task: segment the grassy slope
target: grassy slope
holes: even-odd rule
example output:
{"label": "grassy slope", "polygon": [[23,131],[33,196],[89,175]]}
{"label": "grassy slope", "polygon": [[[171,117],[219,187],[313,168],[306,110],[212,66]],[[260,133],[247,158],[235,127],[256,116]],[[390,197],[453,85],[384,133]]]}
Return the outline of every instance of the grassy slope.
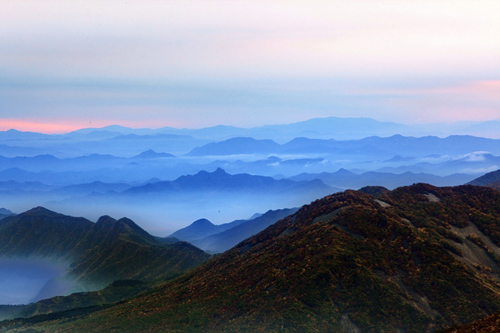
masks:
{"label": "grassy slope", "polygon": [[116,220],[106,216],[100,218],[98,222],[94,223],[82,218],[77,218],[60,214],[39,207],[25,213],[5,219],[0,227],[0,257],[43,258],[61,261],[70,264],[67,271],[67,276],[78,279],[82,283],[93,285],[93,289],[102,288],[115,280],[132,279],[151,280],[161,278],[171,278],[206,261],[209,255],[185,242],[170,244],[163,244],[127,218]]}
{"label": "grassy slope", "polygon": [[[214,258],[187,274],[148,293],[108,308],[83,314],[68,313],[49,318],[38,318],[39,322],[27,321],[5,322],[1,327],[12,330],[30,328],[48,331],[155,331],[160,330],[183,331],[197,330],[212,331],[267,331],[284,329],[288,331],[349,331],[354,326],[364,331],[387,332],[402,330],[409,332],[433,331],[453,324],[465,323],[500,310],[500,290],[498,262],[495,252],[500,244],[500,193],[491,189],[468,186],[452,188],[437,188],[427,185],[419,184],[380,194],[377,198],[360,192],[348,191],[316,201],[228,251]],[[479,236],[467,238],[466,232],[474,225]]]}

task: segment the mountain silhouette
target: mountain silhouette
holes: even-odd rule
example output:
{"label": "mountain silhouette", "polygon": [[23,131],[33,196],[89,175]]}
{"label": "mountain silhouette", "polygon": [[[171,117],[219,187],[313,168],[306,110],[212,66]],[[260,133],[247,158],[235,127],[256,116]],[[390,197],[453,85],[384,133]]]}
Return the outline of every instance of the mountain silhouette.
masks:
{"label": "mountain silhouette", "polygon": [[215,225],[206,219],[200,219],[195,221],[190,225],[179,230],[170,235],[169,237],[174,237],[183,240],[188,241],[205,237],[212,234],[217,233],[219,230],[218,226]]}
{"label": "mountain silhouette", "polygon": [[108,216],[103,216],[95,223],[83,218],[71,217],[48,210],[42,207],[37,207],[26,212],[0,220],[0,256],[6,258],[34,258],[69,263],[64,276],[77,282],[81,289],[99,289],[116,280],[130,279],[149,280],[176,276],[208,259],[207,254],[185,242],[170,244],[164,244],[126,217],[116,220]]}
{"label": "mountain silhouette", "polygon": [[148,184],[132,188],[123,192],[123,194],[135,194],[187,192],[192,191],[200,192],[207,191],[233,192],[236,191],[259,192],[269,194],[275,194],[286,191],[317,191],[324,194],[336,191],[319,180],[305,181],[295,181],[284,179],[277,180],[271,177],[242,174],[230,175],[221,168],[217,168],[214,172],[201,171],[194,175],[182,176],[173,181],[162,181]]}
{"label": "mountain silhouette", "polygon": [[236,137],[238,138],[233,138],[217,143],[210,143],[201,147],[197,147],[187,154],[189,156],[223,155],[237,155],[242,153],[249,154],[267,154],[275,152],[279,149],[280,145],[271,140],[259,140],[248,137]]}

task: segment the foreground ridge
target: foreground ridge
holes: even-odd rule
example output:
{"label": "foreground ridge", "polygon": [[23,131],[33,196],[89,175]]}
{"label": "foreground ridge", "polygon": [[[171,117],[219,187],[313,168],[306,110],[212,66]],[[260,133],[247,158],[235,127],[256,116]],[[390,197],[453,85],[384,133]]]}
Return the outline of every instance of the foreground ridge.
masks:
{"label": "foreground ridge", "polygon": [[108,308],[80,314],[62,313],[49,317],[3,322],[0,329],[17,330],[33,329],[45,331],[96,331],[119,330],[140,331],[175,330],[232,331],[284,331],[393,332],[432,332],[452,325],[463,324],[500,310],[500,192],[487,188],[472,186],[438,188],[423,183],[390,191],[372,188],[361,191],[347,191],[323,198],[303,207],[296,213],[280,221],[188,273],[148,293]]}

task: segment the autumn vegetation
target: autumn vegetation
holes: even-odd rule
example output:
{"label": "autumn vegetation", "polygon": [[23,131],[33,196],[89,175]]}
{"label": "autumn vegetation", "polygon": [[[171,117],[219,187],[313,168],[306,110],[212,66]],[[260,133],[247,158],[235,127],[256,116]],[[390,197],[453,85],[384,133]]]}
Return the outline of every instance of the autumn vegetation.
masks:
{"label": "autumn vegetation", "polygon": [[50,316],[2,322],[0,328],[14,331],[30,329],[48,331],[213,331],[287,331],[291,332],[320,331],[347,332],[357,328],[364,332],[431,332],[454,325],[464,324],[500,310],[500,286],[498,261],[500,241],[500,192],[485,187],[469,186],[438,188],[423,183],[391,190],[368,189],[338,193],[313,202],[222,254],[213,257],[190,272],[140,295],[112,306],[80,312],[57,313]]}

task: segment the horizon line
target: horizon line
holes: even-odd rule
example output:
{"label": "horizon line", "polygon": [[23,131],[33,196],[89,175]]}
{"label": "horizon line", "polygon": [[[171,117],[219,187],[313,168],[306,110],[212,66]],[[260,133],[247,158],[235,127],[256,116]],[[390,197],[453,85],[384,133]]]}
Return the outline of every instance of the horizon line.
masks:
{"label": "horizon line", "polygon": [[407,123],[380,120],[370,117],[349,117],[329,116],[327,117],[314,117],[299,121],[284,123],[265,124],[261,125],[245,127],[228,124],[220,124],[203,127],[198,127],[176,126],[169,125],[154,127],[150,127],[138,125],[136,126],[117,123],[111,123],[105,122],[96,126],[92,126],[90,121],[88,127],[81,125],[73,125],[54,122],[50,123],[37,121],[30,121],[11,119],[1,119],[0,132],[14,131],[26,133],[36,133],[50,135],[62,135],[67,134],[81,130],[93,129],[100,130],[112,127],[118,127],[135,130],[159,130],[165,128],[169,128],[179,130],[198,130],[216,127],[231,127],[241,129],[251,129],[268,126],[272,126],[289,125],[308,121],[316,119],[329,119],[333,118],[340,119],[360,119],[371,120],[382,123],[390,123],[408,126],[419,126],[443,124],[449,125],[458,124],[467,124],[465,123],[475,124],[500,121],[500,118],[485,120],[465,120],[450,122]]}

